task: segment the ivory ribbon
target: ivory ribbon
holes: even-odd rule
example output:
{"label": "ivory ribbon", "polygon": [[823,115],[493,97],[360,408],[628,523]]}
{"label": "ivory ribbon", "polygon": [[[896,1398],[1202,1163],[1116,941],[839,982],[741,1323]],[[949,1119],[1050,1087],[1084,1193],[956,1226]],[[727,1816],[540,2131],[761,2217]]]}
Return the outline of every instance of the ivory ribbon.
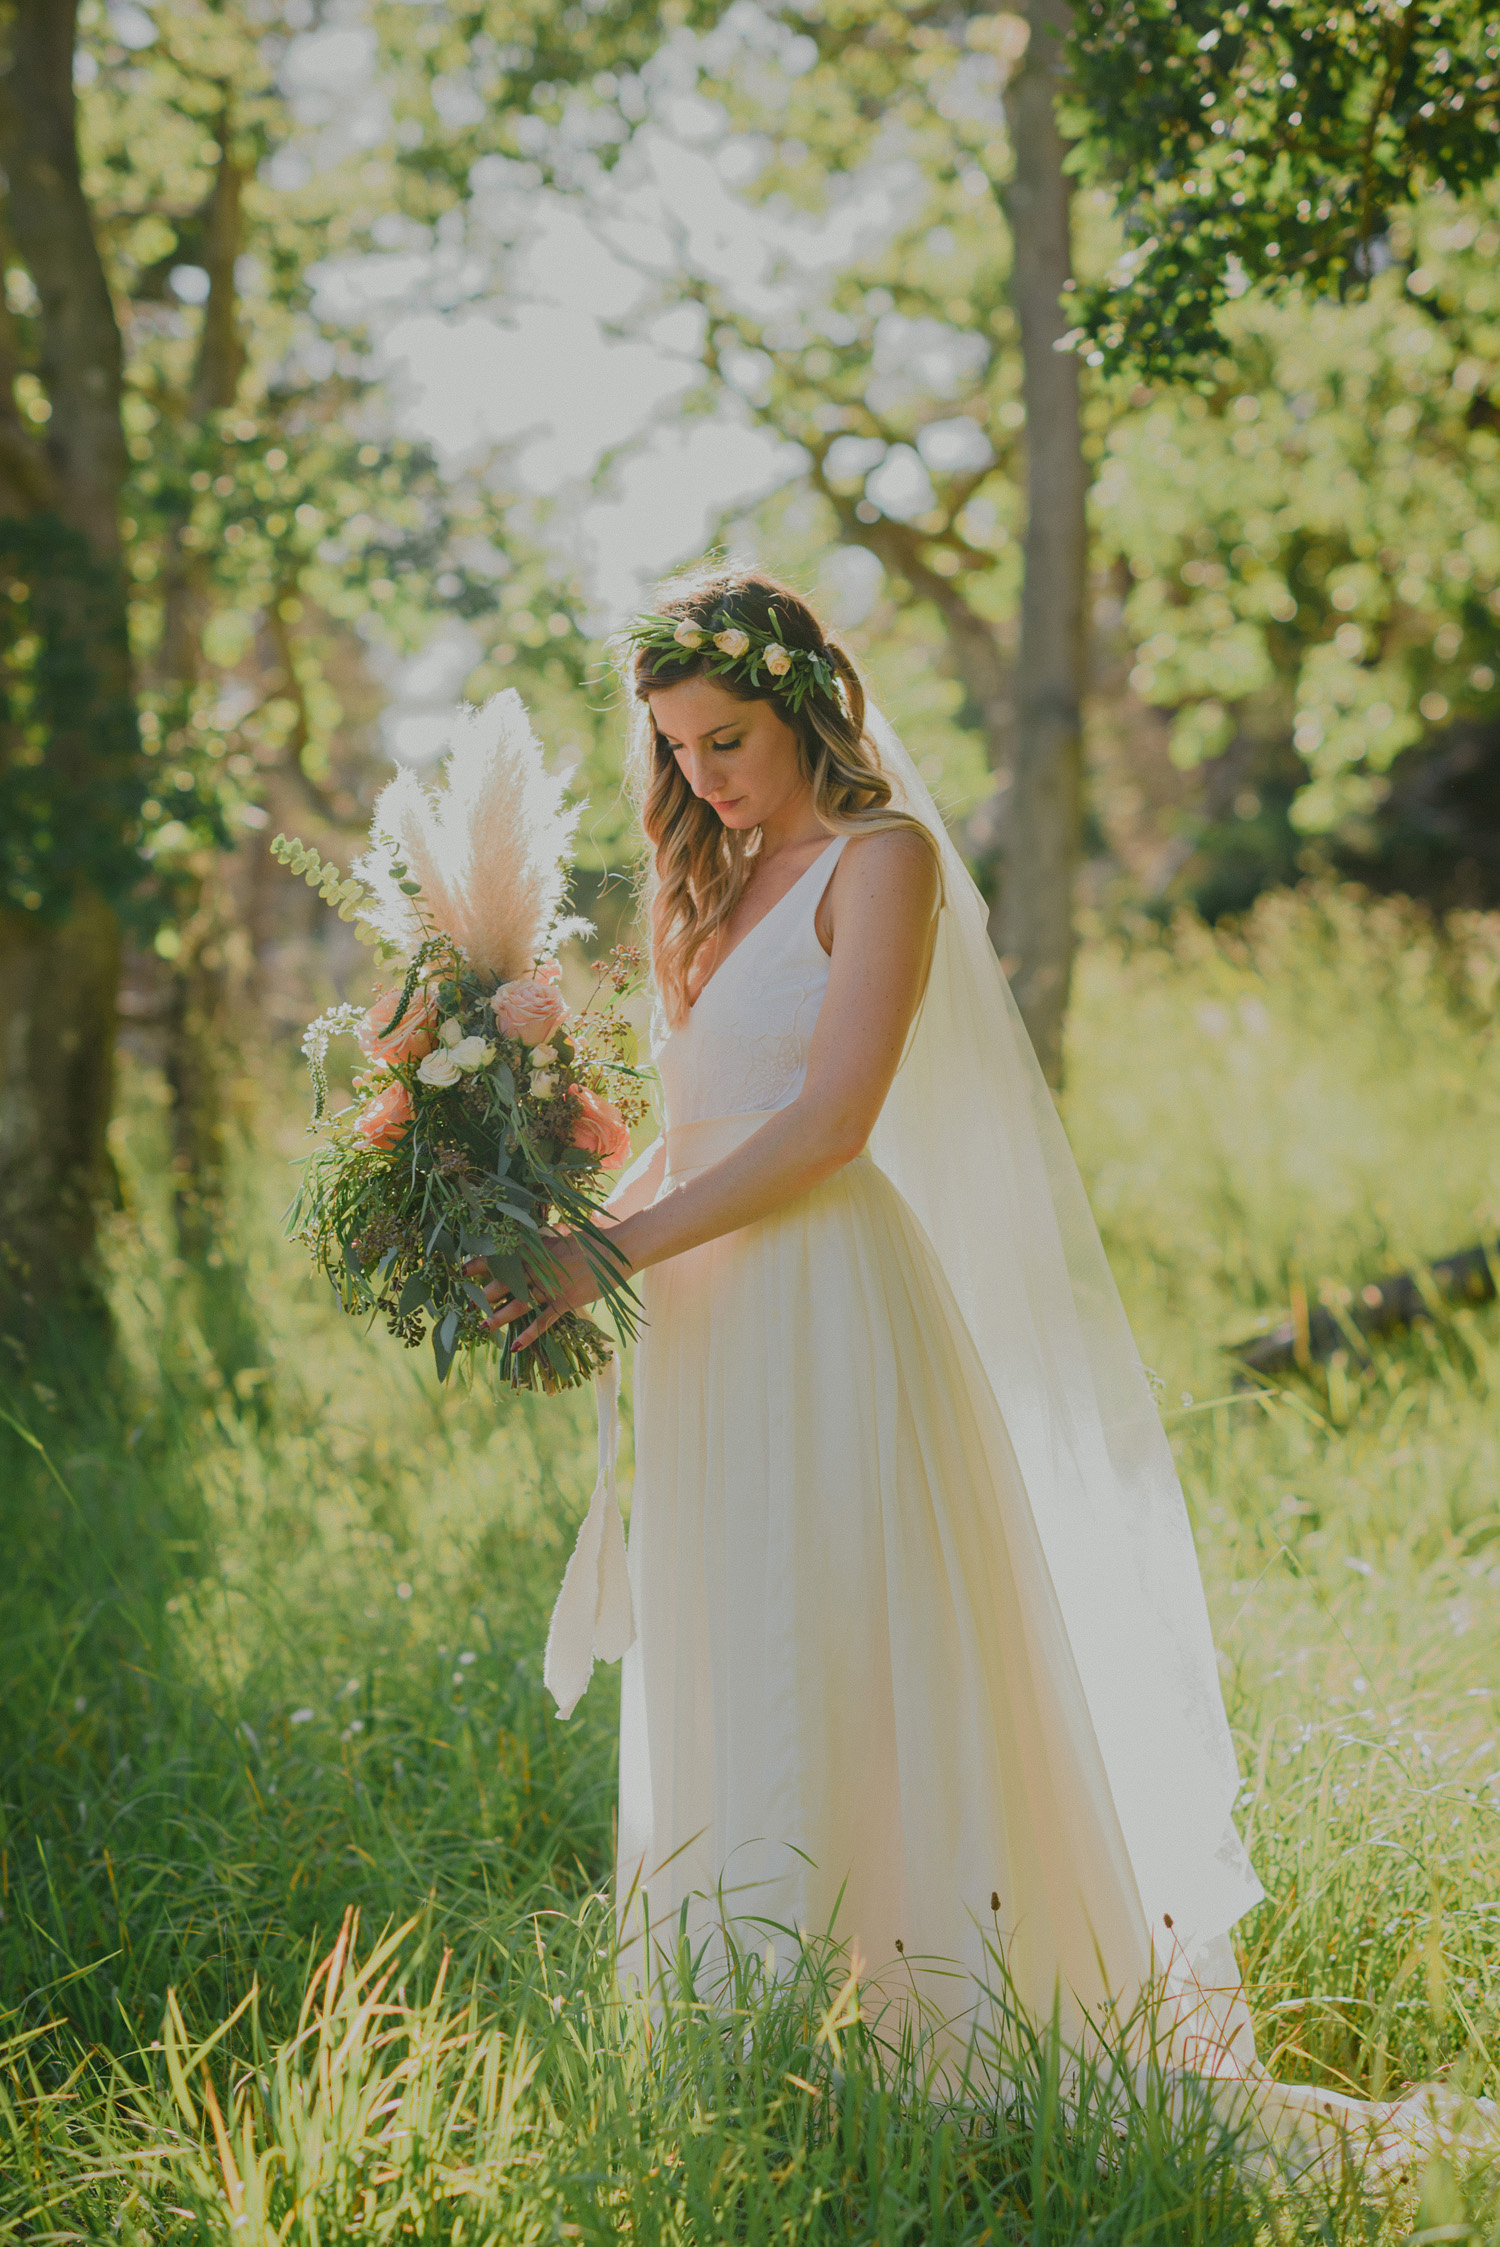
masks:
{"label": "ivory ribbon", "polygon": [[617,1351],[594,1377],[597,1420],[597,1477],[587,1513],[583,1521],[552,1614],[544,1659],[544,1678],[563,1720],[569,1718],[588,1685],[595,1660],[617,1661],[634,1642],[636,1631],[616,1482],[619,1428],[620,1361]]}

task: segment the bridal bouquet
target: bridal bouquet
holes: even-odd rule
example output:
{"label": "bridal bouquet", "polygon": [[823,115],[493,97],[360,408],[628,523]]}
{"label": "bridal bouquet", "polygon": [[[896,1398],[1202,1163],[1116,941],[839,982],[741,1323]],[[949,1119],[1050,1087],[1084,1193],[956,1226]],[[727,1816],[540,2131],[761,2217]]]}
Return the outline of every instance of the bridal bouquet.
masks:
{"label": "bridal bouquet", "polygon": [[[623,946],[597,967],[593,994],[577,1014],[564,1003],[555,948],[590,925],[562,917],[567,862],[580,810],[548,771],[519,695],[509,690],[459,718],[441,789],[428,790],[408,768],[385,788],[376,804],[371,848],[348,877],[301,842],[279,835],[271,848],[372,945],[389,979],[367,1008],[341,1004],[312,1022],[302,1042],[316,1091],[313,1126],[324,1134],[288,1216],[288,1236],[305,1244],[350,1314],[379,1313],[394,1336],[414,1348],[430,1335],[441,1380],[459,1354],[490,1359],[510,1387],[552,1390],[584,1382],[609,1361],[611,1341],[591,1319],[570,1311],[521,1351],[510,1327],[489,1331],[490,1305],[466,1267],[479,1262],[518,1299],[543,1297],[556,1270],[546,1228],[564,1228],[582,1248],[618,1327],[633,1334],[635,1302],[596,1216],[611,1171],[629,1159],[629,1128],[649,1106],[630,1026],[613,1003],[640,978],[639,955]],[[353,1033],[368,1064],[353,1080],[358,1103],[329,1115],[325,1059],[331,1038]]]}

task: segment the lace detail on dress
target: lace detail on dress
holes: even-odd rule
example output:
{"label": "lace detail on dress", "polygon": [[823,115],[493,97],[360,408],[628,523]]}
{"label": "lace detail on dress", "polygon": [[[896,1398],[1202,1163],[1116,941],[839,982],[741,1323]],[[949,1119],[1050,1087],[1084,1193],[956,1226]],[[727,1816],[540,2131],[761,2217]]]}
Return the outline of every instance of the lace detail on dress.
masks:
{"label": "lace detail on dress", "polygon": [[652,1008],[651,1039],[653,1058],[660,1073],[667,1126],[790,1105],[803,1088],[811,1042],[828,979],[829,961],[816,935],[815,915],[846,838],[837,838],[737,947],[704,988],[686,1023],[674,1031],[667,1027],[659,1002]]}

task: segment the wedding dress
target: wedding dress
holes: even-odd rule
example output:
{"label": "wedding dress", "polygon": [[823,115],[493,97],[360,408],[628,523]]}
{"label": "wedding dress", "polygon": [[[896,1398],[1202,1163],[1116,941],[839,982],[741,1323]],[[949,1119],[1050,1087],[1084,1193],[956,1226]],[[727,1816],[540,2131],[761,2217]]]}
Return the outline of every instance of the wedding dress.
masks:
{"label": "wedding dress", "polygon": [[[1350,2130],[1380,2135],[1400,2159],[1430,2125],[1431,2100],[1398,2109],[1270,2082],[1260,2066],[1227,1930],[1262,1894],[1231,1819],[1238,1780],[1191,1534],[1168,1446],[1062,1132],[986,934],[984,909],[902,744],[877,717],[873,735],[898,797],[940,840],[945,896],[923,1009],[869,1148],[818,1188],[762,1220],[647,1270],[634,1390],[635,1471],[627,1572],[612,1488],[612,1390],[603,1393],[600,1481],[554,1616],[547,1675],[567,1715],[596,1655],[623,1658],[617,1875],[623,1970],[644,1981],[682,1939],[710,1965],[726,1922],[788,1964],[804,1935],[833,1931],[858,1959],[876,2011],[894,1990],[961,2042],[1002,1953],[1015,1998],[1075,2045],[1150,1988],[1164,1999],[1173,2064],[1252,2100],[1267,2134],[1318,2159]],[[652,1026],[665,1115],[663,1195],[731,1152],[801,1091],[829,969],[814,919],[846,841],[837,837],[721,963],[680,1027]]]}

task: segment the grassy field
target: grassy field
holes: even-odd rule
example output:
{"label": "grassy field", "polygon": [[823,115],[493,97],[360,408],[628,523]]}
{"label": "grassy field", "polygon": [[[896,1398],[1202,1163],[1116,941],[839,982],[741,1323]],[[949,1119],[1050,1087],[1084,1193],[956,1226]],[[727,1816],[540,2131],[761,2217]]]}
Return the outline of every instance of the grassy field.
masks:
{"label": "grassy field", "polygon": [[[1043,2037],[1027,2058],[1033,2090],[977,2124],[924,2098],[912,2063],[882,2053],[849,2017],[838,1955],[812,1949],[798,1978],[768,1989],[748,1959],[732,2024],[679,1993],[655,2022],[616,2001],[608,1964],[616,1675],[602,1671],[570,1724],[555,1723],[539,1682],[545,1619],[592,1469],[587,1406],[440,1393],[429,1365],[340,1320],[277,1237],[300,1133],[300,1092],[262,1115],[225,1263],[192,1275],[171,1263],[162,1197],[160,1087],[131,1075],[117,1134],[127,1200],[109,1247],[119,1343],[105,1364],[84,1343],[0,1373],[0,2239],[835,2241],[1394,2239],[1500,2238],[1489,2188],[1436,2168],[1385,2209],[1343,2192],[1265,2202],[1207,2116],[1149,2099],[1120,2126],[1089,2093],[1065,2116]],[[1244,934],[1096,939],[1083,958],[1066,1114],[1170,1425],[1193,1510],[1246,1782],[1240,1814],[1269,1899],[1238,1931],[1263,2053],[1282,2075],[1378,2092],[1435,2074],[1500,2094],[1500,1314],[1469,1309],[1255,1397],[1236,1392],[1220,1347],[1286,1304],[1470,1242],[1500,1216],[1500,927],[1473,921],[1446,947],[1403,911],[1333,898],[1266,901]]]}

